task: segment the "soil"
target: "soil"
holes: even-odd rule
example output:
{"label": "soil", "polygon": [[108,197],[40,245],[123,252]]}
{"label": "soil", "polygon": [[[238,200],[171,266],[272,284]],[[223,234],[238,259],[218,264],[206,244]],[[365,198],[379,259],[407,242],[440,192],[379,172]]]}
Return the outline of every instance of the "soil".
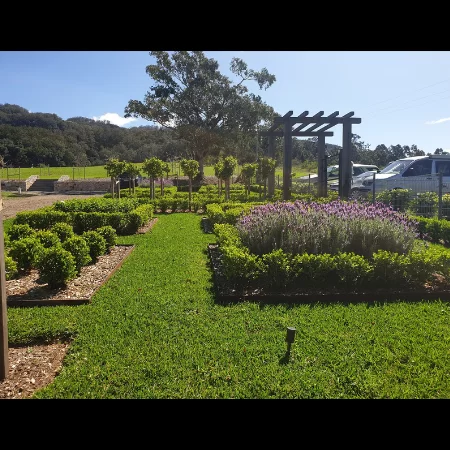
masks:
{"label": "soil", "polygon": [[[58,374],[71,342],[42,342],[26,346],[8,346],[8,362],[9,370],[6,378],[0,382],[0,399],[18,399],[31,397],[35,391],[51,383]],[[6,283],[7,299],[23,299],[27,298],[52,300],[71,299],[89,299],[98,287],[106,281],[130,252],[130,247],[122,246],[114,246],[109,254],[102,255],[96,264],[88,266],[82,268],[80,276],[70,282],[66,288],[52,291],[44,285],[39,284],[37,272],[32,272],[28,275],[17,280],[8,280]],[[3,199],[2,219],[7,219],[15,216],[17,212],[33,210],[50,205],[57,201],[78,198],[102,197],[102,194],[83,195],[39,194],[30,194],[20,197],[7,197]],[[155,222],[154,219],[148,226],[138,231],[147,232]]]}

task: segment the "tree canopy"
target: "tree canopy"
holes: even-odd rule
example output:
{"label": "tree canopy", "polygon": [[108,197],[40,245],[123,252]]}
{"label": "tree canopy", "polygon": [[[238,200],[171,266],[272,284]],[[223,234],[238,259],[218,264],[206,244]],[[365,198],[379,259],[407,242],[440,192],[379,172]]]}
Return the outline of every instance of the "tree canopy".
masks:
{"label": "tree canopy", "polygon": [[206,156],[219,152],[225,135],[229,138],[234,135],[238,139],[241,132],[256,133],[257,126],[262,122],[271,120],[275,114],[273,108],[262,101],[261,97],[249,92],[244,82],[255,81],[261,89],[268,89],[277,79],[264,68],[260,72],[249,68],[241,58],[233,58],[230,65],[230,70],[239,79],[235,83],[220,72],[218,62],[205,56],[202,51],[176,51],[171,53],[164,51],[153,51],[149,54],[156,59],[156,64],[148,65],[146,71],[154,83],[146,94],[143,101],[130,100],[125,110],[125,117],[139,117],[157,123],[166,128],[176,130],[179,136],[186,141],[192,155],[199,163],[200,172],[203,173],[203,163]]}

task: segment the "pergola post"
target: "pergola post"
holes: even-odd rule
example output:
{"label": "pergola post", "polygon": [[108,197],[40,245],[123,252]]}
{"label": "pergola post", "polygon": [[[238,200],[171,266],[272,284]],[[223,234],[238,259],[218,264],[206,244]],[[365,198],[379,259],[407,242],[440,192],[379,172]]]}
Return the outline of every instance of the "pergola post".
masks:
{"label": "pergola post", "polygon": [[318,137],[318,193],[319,197],[327,197],[327,178],[326,169],[327,169],[325,161],[325,137],[323,134]]}
{"label": "pergola post", "polygon": [[[268,178],[268,195],[269,197],[273,197],[275,193],[275,171],[272,171],[274,172],[270,174]],[[268,138],[268,157],[274,159],[275,159],[275,136],[273,135],[269,135]]]}
{"label": "pergola post", "polygon": [[347,117],[343,121],[343,137],[342,154],[340,162],[339,173],[339,184],[341,188],[339,193],[342,199],[347,199],[350,197],[351,190],[352,176],[351,147],[352,126],[350,121]]}
{"label": "pergola post", "polygon": [[287,201],[291,199],[291,185],[292,181],[291,177],[292,171],[292,128],[291,123],[289,117],[284,118],[284,153],[283,176],[283,200]]}

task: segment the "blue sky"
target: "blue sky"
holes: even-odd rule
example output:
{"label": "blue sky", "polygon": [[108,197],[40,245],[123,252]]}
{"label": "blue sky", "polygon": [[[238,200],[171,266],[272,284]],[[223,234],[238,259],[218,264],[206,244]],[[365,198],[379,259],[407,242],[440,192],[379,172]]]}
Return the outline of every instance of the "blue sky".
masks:
{"label": "blue sky", "polygon": [[[206,56],[217,60],[222,73],[233,78],[228,67],[233,57],[242,58],[251,69],[259,70],[264,67],[278,79],[268,90],[260,92],[255,82],[246,84],[251,91],[257,93],[282,116],[291,109],[296,116],[306,110],[312,115],[322,110],[326,116],[338,110],[341,116],[351,111],[363,121],[360,125],[353,125],[353,131],[373,149],[378,145],[416,145],[427,153],[439,148],[450,151],[450,51],[205,51]],[[152,82],[144,69],[155,60],[145,51],[0,51],[0,103],[17,104],[33,112],[53,113],[64,119],[76,116],[107,120],[125,127],[145,125],[150,123],[140,119],[123,119],[124,109],[130,99],[142,100]],[[342,146],[342,126],[334,126],[334,137],[327,138],[326,142]]]}

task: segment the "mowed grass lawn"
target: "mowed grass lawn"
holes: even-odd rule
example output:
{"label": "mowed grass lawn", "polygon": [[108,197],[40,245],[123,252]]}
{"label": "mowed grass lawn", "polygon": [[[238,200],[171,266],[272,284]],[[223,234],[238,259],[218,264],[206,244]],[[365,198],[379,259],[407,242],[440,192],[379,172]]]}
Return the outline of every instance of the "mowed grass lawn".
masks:
{"label": "mowed grass lawn", "polygon": [[[87,166],[85,167],[50,167],[20,168],[0,168],[0,179],[4,180],[11,179],[19,179],[24,180],[33,175],[38,175],[40,179],[57,179],[65,174],[72,179],[109,178],[104,166]],[[170,171],[169,175],[183,175],[178,163],[169,164]],[[306,175],[310,172],[295,165],[293,165],[292,170],[296,177]],[[205,176],[215,176],[215,171],[213,166],[204,166],[204,172]],[[275,175],[281,179],[283,173],[282,166],[277,166]],[[241,171],[241,166],[236,168],[234,175],[239,175]],[[143,163],[136,163],[136,166],[141,167]],[[142,171],[141,176],[147,176]]]}
{"label": "mowed grass lawn", "polygon": [[[36,338],[72,337],[73,341],[60,373],[52,384],[35,393],[35,398],[224,399],[237,399],[450,398],[450,309],[448,303],[440,301],[345,304],[263,305],[247,302],[225,305],[215,304],[212,275],[206,250],[207,244],[215,240],[214,235],[202,233],[200,215],[185,213],[157,214],[158,222],[148,234],[120,237],[120,243],[135,244],[135,249],[121,267],[94,296],[91,305],[29,308],[8,308],[9,344],[29,343]],[[294,327],[298,332],[287,356],[286,327]]]}

